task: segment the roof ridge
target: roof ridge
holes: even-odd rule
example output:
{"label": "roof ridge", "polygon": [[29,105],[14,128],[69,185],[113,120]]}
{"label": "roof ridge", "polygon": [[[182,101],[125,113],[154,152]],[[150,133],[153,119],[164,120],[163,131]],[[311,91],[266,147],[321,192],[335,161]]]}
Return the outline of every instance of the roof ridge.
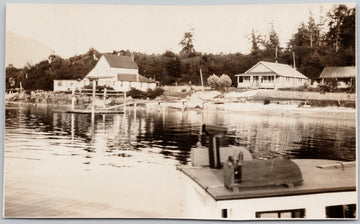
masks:
{"label": "roof ridge", "polygon": [[[290,65],[276,62],[272,62],[260,61],[255,65],[254,65],[251,69],[255,67],[259,64],[261,64],[268,68],[270,70],[279,75],[288,77],[307,78],[304,74],[301,73]],[[284,74],[284,70],[285,70],[287,74]]]}

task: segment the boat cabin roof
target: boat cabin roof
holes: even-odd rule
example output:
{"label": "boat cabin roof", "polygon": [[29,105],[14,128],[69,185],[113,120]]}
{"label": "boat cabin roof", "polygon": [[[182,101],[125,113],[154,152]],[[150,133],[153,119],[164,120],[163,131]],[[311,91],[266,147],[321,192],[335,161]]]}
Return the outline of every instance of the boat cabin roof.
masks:
{"label": "boat cabin roof", "polygon": [[329,160],[307,159],[294,159],[293,161],[298,165],[302,173],[303,183],[292,187],[282,185],[276,186],[257,187],[241,188],[237,191],[229,189],[224,186],[224,177],[222,169],[212,169],[208,167],[198,167],[184,166],[179,168],[182,172],[198,184],[216,200],[227,200],[271,197],[297,195],[350,191],[356,191],[356,167],[355,163],[345,165],[339,161]]}

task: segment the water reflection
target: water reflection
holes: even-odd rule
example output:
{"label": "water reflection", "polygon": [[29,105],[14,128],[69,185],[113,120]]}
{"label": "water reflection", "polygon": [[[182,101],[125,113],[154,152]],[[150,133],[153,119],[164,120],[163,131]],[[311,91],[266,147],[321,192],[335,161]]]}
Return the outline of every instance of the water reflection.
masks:
{"label": "water reflection", "polygon": [[[255,157],[263,157],[284,156],[294,158],[319,158],[349,160],[355,160],[356,136],[356,128],[355,119],[347,119],[310,117],[278,115],[265,115],[246,113],[213,112],[170,110],[153,110],[137,107],[130,109],[124,114],[98,115],[54,113],[51,108],[29,107],[6,109],[5,132],[6,157],[11,153],[27,150],[47,151],[54,155],[81,156],[83,164],[88,165],[92,163],[119,166],[119,160],[114,161],[108,158],[127,158],[137,156],[133,152],[140,152],[161,154],[165,159],[171,159],[183,164],[189,161],[189,150],[200,140],[206,146],[208,139],[200,130],[203,123],[222,125],[228,127],[228,133],[223,143],[247,148]],[[34,158],[41,158],[38,153]]]}

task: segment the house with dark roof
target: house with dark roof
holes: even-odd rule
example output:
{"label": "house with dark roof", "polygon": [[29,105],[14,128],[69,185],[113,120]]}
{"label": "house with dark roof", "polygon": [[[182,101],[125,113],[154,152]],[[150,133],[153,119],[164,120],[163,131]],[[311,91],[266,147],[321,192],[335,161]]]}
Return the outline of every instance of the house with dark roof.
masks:
{"label": "house with dark roof", "polygon": [[325,67],[319,77],[320,78],[322,83],[326,82],[328,80],[336,80],[338,89],[339,88],[347,88],[352,86],[355,85],[356,73],[356,67],[354,66],[344,66],[340,67]]}
{"label": "house with dark roof", "polygon": [[91,81],[96,81],[96,85],[101,86],[113,87],[116,91],[129,91],[132,87],[140,90],[145,91],[149,89],[155,89],[157,85],[157,82],[140,75],[138,71],[138,67],[134,60],[132,56],[124,56],[112,54],[103,54],[95,66],[81,81],[75,80],[54,80],[54,91],[70,91],[74,89],[80,89],[90,84]]}
{"label": "house with dark roof", "polygon": [[310,81],[305,75],[290,66],[285,64],[260,61],[244,73],[235,75],[237,78],[237,88],[250,88],[254,89],[263,88],[273,89],[284,88],[294,88],[302,86]]}
{"label": "house with dark roof", "polygon": [[89,85],[91,80],[95,80],[97,83],[97,85],[111,87],[118,91],[128,91],[132,88],[139,89],[145,91],[150,88],[150,89],[154,89],[157,83],[153,80],[152,80],[140,75],[138,71],[138,67],[134,60],[132,56],[124,56],[112,54],[103,54],[96,65],[86,76],[83,80],[84,85]]}

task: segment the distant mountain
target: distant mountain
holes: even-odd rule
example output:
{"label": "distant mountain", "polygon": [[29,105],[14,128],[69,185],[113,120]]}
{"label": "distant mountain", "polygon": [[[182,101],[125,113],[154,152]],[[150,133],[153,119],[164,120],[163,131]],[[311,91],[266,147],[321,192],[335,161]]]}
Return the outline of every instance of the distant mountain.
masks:
{"label": "distant mountain", "polygon": [[25,37],[11,31],[7,30],[6,33],[6,44],[5,65],[13,64],[14,67],[22,68],[26,63],[35,64],[45,59],[47,59],[50,54],[54,51],[44,44],[34,39]]}

